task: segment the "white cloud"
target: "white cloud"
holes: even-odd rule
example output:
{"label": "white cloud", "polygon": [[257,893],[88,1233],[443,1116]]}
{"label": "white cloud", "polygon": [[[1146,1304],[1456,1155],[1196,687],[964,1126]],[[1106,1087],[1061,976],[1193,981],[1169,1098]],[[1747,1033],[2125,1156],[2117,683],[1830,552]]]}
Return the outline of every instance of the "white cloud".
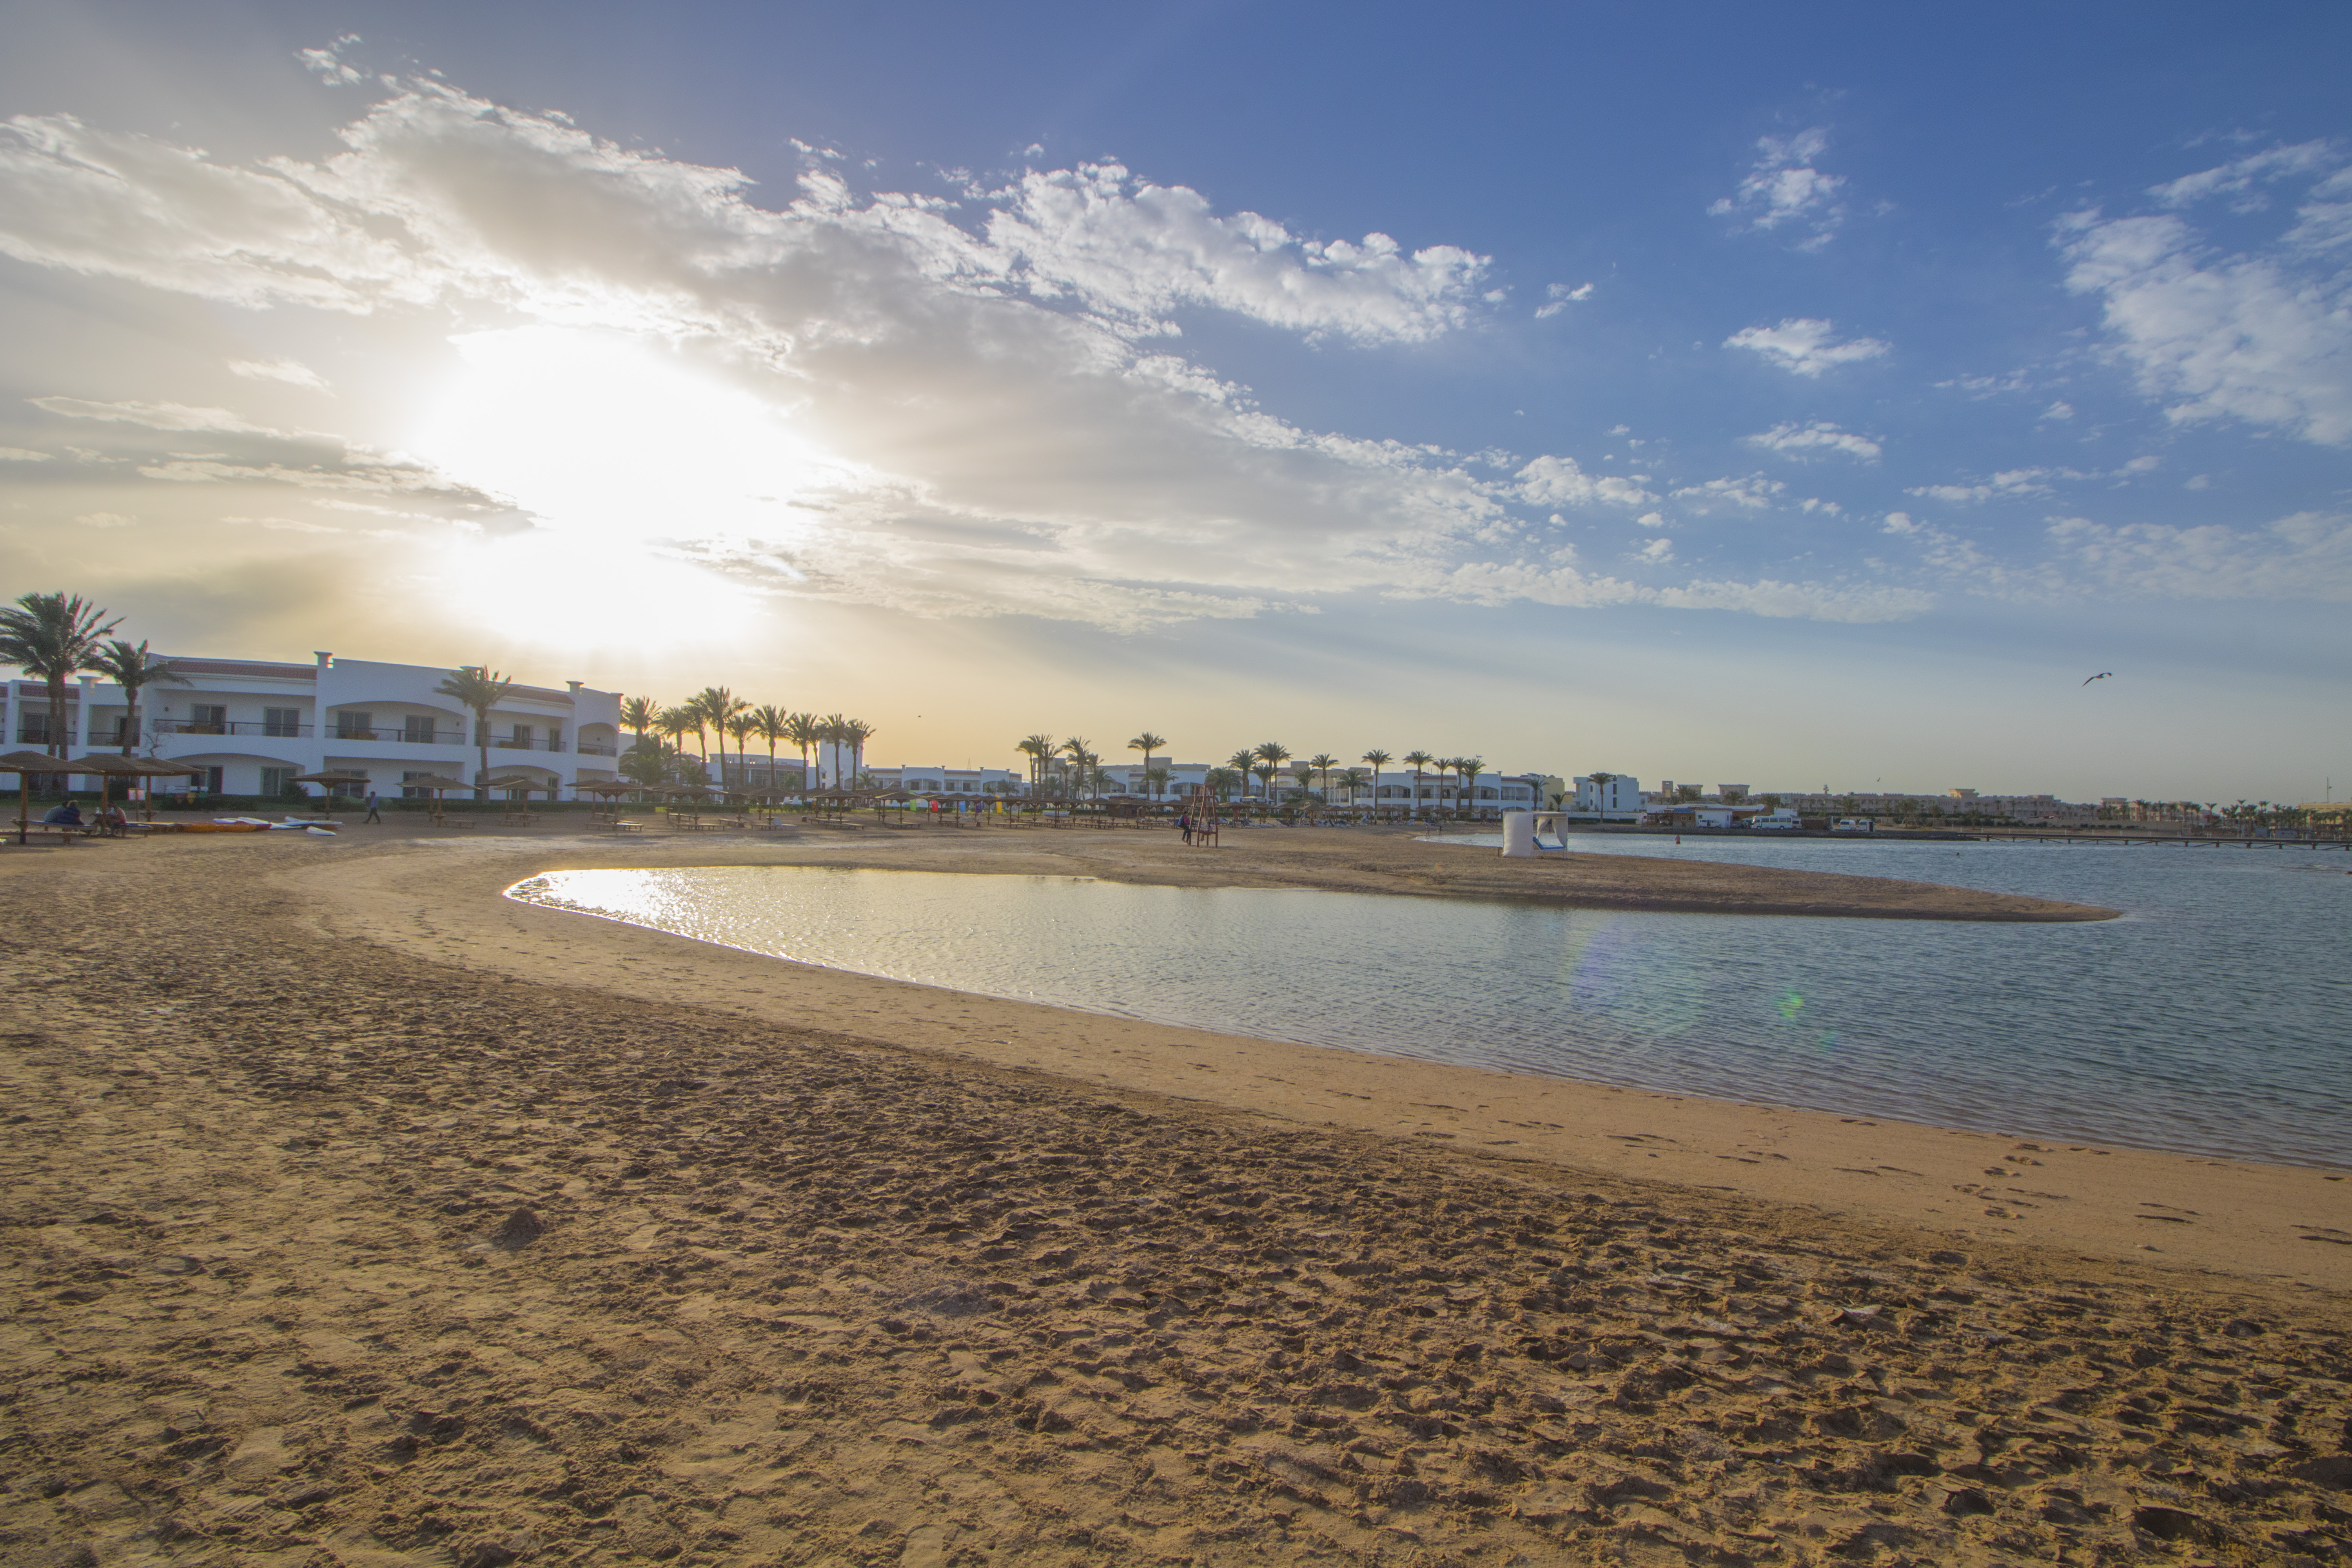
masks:
{"label": "white cloud", "polygon": [[2080,479],[2094,477],[2075,470],[2036,467],[1998,472],[1985,481],[1964,485],[1933,485],[1906,489],[1906,493],[1958,504],[1979,503],[1990,500],[2044,496],[2051,493],[2050,479]]}
{"label": "white cloud", "polygon": [[1675,557],[1671,539],[1662,538],[1654,538],[1634,553],[1635,558],[1647,564],[1662,564],[1673,563]]}
{"label": "white cloud", "polygon": [[1593,476],[1586,474],[1572,458],[1541,455],[1517,472],[1520,498],[1532,504],[1578,506],[1601,503],[1634,507],[1647,504],[1659,499],[1636,482],[1647,477]]}
{"label": "white cloud", "polygon": [[255,425],[227,410],[207,407],[192,407],[173,403],[100,402],[64,396],[40,396],[26,400],[46,411],[65,416],[132,425],[165,431],[244,434],[294,439],[287,433]]}
{"label": "white cloud", "polygon": [[[1568,458],[1539,458],[1504,479],[1450,452],[1298,427],[1184,358],[1139,346],[1182,310],[1223,310],[1309,338],[1373,344],[1428,341],[1472,320],[1486,261],[1459,247],[1309,239],[1255,214],[1219,214],[1196,191],[1140,182],[1114,163],[1034,174],[958,201],[852,193],[836,160],[813,160],[793,200],[762,207],[740,174],[614,146],[556,117],[510,110],[429,82],[410,82],[342,128],[335,157],[223,164],[193,149],[56,117],[21,117],[0,128],[0,250],[28,264],[114,278],[235,306],[385,316],[467,342],[496,336],[519,368],[515,397],[478,405],[499,426],[472,449],[537,441],[564,481],[542,496],[494,464],[404,458],[336,437],[269,430],[229,411],[152,399],[42,399],[48,412],[141,431],[200,432],[221,452],[138,451],[125,461],[148,480],[425,505],[464,526],[522,527],[593,541],[600,562],[700,562],[746,593],[878,605],[921,616],[1031,615],[1120,627],[1271,613],[1314,592],[1667,605],[1864,619],[1910,611],[1865,585],[1710,583],[1681,590],[1613,585],[1559,560],[1510,561],[1519,507],[1654,504],[1643,476],[1589,476]],[[634,383],[608,378],[586,399],[565,367],[614,343],[706,393],[728,436],[683,432]],[[435,370],[478,381],[491,372],[470,359]],[[733,434],[764,442],[755,474]],[[1817,342],[1832,359],[1879,351]]]}
{"label": "white cloud", "polygon": [[341,57],[347,47],[363,41],[358,34],[344,34],[325,48],[306,48],[297,51],[306,68],[318,75],[330,85],[352,85],[367,80],[365,74],[347,63]]}
{"label": "white cloud", "polygon": [[230,523],[257,525],[268,531],[325,534],[342,534],[344,530],[313,521],[274,517],[253,518],[239,516],[224,516],[220,521]]}
{"label": "white cloud", "polygon": [[0,447],[0,461],[36,462],[49,460],[49,454],[27,449],[10,447]]}
{"label": "white cloud", "polygon": [[2074,565],[2111,590],[2166,597],[2213,599],[2297,599],[2352,603],[2352,515],[2300,511],[2259,528],[2239,529],[2219,524],[2183,528],[2155,524],[2105,525],[2082,518],[2053,518],[2048,530],[2053,542]]}
{"label": "white cloud", "polygon": [[2277,147],[2151,187],[2149,193],[2160,205],[2178,209],[2214,196],[2232,197],[2231,205],[2241,212],[2257,211],[2267,205],[2267,198],[2255,187],[2278,179],[2316,173],[2339,162],[2341,155],[2329,141],[2317,140],[2295,145]]}
{"label": "white cloud", "polygon": [[2352,245],[2352,168],[2342,169],[2314,185],[2305,202],[2297,208],[2298,223],[2283,237],[2282,245],[2291,252],[2315,253]]}
{"label": "white cloud", "polygon": [[227,368],[235,374],[249,379],[272,380],[319,391],[329,390],[327,383],[315,371],[292,359],[282,358],[269,361],[234,360],[227,362]]}
{"label": "white cloud", "polygon": [[2062,400],[2053,402],[2043,412],[2042,416],[2043,419],[2059,421],[2071,420],[2074,416],[2074,411],[2071,405]]}
{"label": "white cloud", "polygon": [[1738,511],[1769,510],[1775,497],[1786,489],[1786,484],[1759,474],[1739,478],[1720,478],[1673,490],[1672,496],[1690,510],[1703,513],[1727,510]]}
{"label": "white cloud", "polygon": [[1843,220],[1846,210],[1836,195],[1846,183],[1843,176],[1825,174],[1812,165],[1827,148],[1827,132],[1817,127],[1787,138],[1763,137],[1757,143],[1759,155],[1734,196],[1719,199],[1708,207],[1709,215],[1740,219],[1740,227],[1766,233],[1791,222],[1811,231],[1800,248],[1820,248]]}
{"label": "white cloud", "polygon": [[1566,285],[1556,283],[1547,286],[1547,303],[1538,307],[1534,313],[1538,319],[1549,318],[1563,310],[1569,303],[1585,301],[1592,296],[1595,287],[1591,281],[1572,289]]}
{"label": "white cloud", "polygon": [[1833,366],[1877,358],[1890,352],[1890,343],[1868,337],[1837,341],[1832,322],[1824,319],[1788,318],[1770,327],[1755,326],[1743,329],[1724,341],[1723,346],[1748,350],[1763,356],[1768,362],[1805,376],[1818,376]]}
{"label": "white cloud", "polygon": [[1841,429],[1834,422],[1814,421],[1801,426],[1785,421],[1768,431],[1742,437],[1745,443],[1786,456],[1802,458],[1818,454],[1837,453],[1872,463],[1879,458],[1882,449],[1879,439]]}
{"label": "white cloud", "polygon": [[100,511],[75,516],[72,521],[76,525],[96,529],[113,529],[132,526],[139,521],[132,516]]}
{"label": "white cloud", "polygon": [[1376,232],[1357,242],[1307,240],[1252,212],[1219,217],[1197,191],[1137,182],[1122,165],[1103,163],[1024,175],[1014,186],[993,196],[1002,205],[987,220],[984,267],[1045,298],[1074,295],[1091,308],[1149,329],[1160,330],[1167,311],[1185,305],[1223,309],[1314,336],[1328,333],[1365,342],[1426,341],[1464,324],[1487,258],[1443,244],[1407,254],[1391,237]]}
{"label": "white cloud", "polygon": [[[2231,418],[2334,447],[2352,443],[2352,268],[2328,261],[2326,246],[2303,237],[2315,221],[2307,208],[2303,227],[2271,247],[2226,255],[2217,252],[2182,218],[2171,216],[2108,218],[2095,211],[2072,215],[2060,223],[2055,241],[2069,263],[2067,288],[2099,300],[2115,350],[2133,368],[2144,394],[2165,404],[2168,417],[2179,424]],[[2210,181],[2200,189],[2219,194],[2233,188],[2228,166],[2189,178]],[[2276,162],[2269,166],[2279,177],[2296,170]]]}

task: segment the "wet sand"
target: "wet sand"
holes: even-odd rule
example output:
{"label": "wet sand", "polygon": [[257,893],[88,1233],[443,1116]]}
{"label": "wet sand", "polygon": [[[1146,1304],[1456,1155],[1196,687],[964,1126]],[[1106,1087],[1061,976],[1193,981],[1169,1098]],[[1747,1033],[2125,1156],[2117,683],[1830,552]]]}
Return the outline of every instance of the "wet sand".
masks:
{"label": "wet sand", "polygon": [[[498,889],[544,868],[775,860],[1175,876],[1140,834],[813,835],[784,843],[408,840],[401,830],[13,851],[0,857],[7,1247],[6,1562],[543,1563],[1914,1562],[2333,1560],[2352,1531],[2345,1294],[2352,1212],[2340,1174],[1980,1138],[1233,1040],[815,971],[498,899]],[[1486,883],[1456,847],[1318,848],[1302,837],[1215,878]],[[1704,873],[1684,886],[1596,895],[1724,899]]]}

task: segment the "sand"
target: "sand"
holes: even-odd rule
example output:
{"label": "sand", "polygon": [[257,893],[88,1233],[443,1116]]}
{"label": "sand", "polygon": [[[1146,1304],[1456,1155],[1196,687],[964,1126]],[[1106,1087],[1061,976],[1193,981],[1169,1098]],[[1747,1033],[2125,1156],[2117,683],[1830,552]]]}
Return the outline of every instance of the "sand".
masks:
{"label": "sand", "polygon": [[[2344,1326],[2352,1210],[2336,1173],[1977,1137],[1237,1041],[814,971],[497,899],[520,876],[568,866],[798,860],[1164,875],[1140,834],[821,834],[779,844],[413,838],[401,830],[7,851],[0,1025],[10,1385],[0,1556],[9,1563],[858,1563],[2337,1561],[2352,1536],[2352,1415]],[[1297,885],[1487,882],[1455,847],[1324,846],[1305,834],[1210,876]],[[1594,897],[1729,898],[1706,873],[1678,887],[1600,886]],[[1783,882],[1775,900],[1893,897]]]}

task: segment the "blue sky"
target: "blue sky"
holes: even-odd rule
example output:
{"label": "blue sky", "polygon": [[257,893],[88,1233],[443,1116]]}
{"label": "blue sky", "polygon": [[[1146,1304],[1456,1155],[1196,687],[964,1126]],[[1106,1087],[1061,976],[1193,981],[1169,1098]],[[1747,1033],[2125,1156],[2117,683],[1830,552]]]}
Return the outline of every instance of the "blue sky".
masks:
{"label": "blue sky", "polygon": [[2352,139],[2343,92],[2352,16],[2325,5],[1984,7],[1934,17],[1876,7],[891,7],[0,5],[0,584],[98,592],[163,647],[469,660],[670,694],[720,679],[763,700],[861,712],[883,727],[877,755],[997,763],[1020,733],[1160,731],[1188,757],[1278,737],[1297,750],[1480,752],[1494,764],[1755,783],[2309,799],[2352,778],[2343,630],[2352,581]]}

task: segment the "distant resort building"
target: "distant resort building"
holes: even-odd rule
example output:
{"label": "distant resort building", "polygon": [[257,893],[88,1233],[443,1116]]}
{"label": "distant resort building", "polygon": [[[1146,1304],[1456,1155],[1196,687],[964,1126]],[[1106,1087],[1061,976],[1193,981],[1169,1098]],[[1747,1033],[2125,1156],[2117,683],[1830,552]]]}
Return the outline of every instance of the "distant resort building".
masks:
{"label": "distant resort building", "polygon": [[1817,818],[1886,817],[1911,820],[2065,826],[2124,819],[2170,819],[2193,814],[2107,796],[2097,804],[2066,802],[2050,795],[1987,795],[1972,788],[1953,788],[1938,794],[1868,791],[1839,792],[1756,792],[1745,784],[1685,784],[1663,779],[1655,790],[1643,790],[1633,776],[1596,772],[1575,779],[1572,797],[1564,806],[1571,820],[1701,826],[1747,826],[1762,817],[1784,825],[1787,814]]}
{"label": "distant resort building", "polygon": [[[1290,769],[1271,781],[1271,798],[1276,806],[1314,796],[1339,808],[1407,811],[1418,809],[1477,814],[1548,808],[1559,800],[1563,784],[1556,775],[1482,773],[1467,783],[1427,769],[1417,782],[1410,771],[1381,771],[1377,780],[1360,766],[1356,784],[1347,783],[1348,769],[1333,769],[1327,787],[1319,773],[1303,781]],[[1026,770],[904,763],[894,765],[868,764],[856,775],[864,787],[949,800],[1025,797],[1032,792]],[[1105,767],[1098,796],[1172,802],[1188,796],[1223,764],[1155,761],[1149,771],[1141,763]],[[747,758],[732,756],[711,771],[730,787],[756,793],[800,790],[804,768],[798,755],[766,756],[755,752]],[[835,763],[823,751],[809,763],[816,789],[835,788]],[[1254,773],[1247,783],[1246,798],[1264,802],[1267,788]],[[1232,797],[1238,805],[1244,794],[1236,789]],[[1165,773],[1156,783],[1146,773]]]}
{"label": "distant resort building", "polygon": [[[332,771],[354,775],[385,797],[427,793],[413,781],[437,776],[472,783],[480,764],[472,714],[433,689],[453,673],[451,667],[403,665],[343,658],[321,651],[312,664],[167,656],[177,678],[142,688],[133,751],[202,770],[193,779],[157,779],[158,790],[272,797],[289,795],[297,775]],[[620,745],[619,695],[570,681],[562,689],[516,683],[489,714],[490,775],[527,777],[532,789],[570,791],[579,784],[614,781]],[[70,755],[122,750],[130,712],[120,687],[84,677],[68,689],[65,712],[52,715],[44,684],[20,679],[5,682],[1,721],[18,746],[39,747],[62,731]],[[98,779],[75,774],[69,788],[97,790]]]}

